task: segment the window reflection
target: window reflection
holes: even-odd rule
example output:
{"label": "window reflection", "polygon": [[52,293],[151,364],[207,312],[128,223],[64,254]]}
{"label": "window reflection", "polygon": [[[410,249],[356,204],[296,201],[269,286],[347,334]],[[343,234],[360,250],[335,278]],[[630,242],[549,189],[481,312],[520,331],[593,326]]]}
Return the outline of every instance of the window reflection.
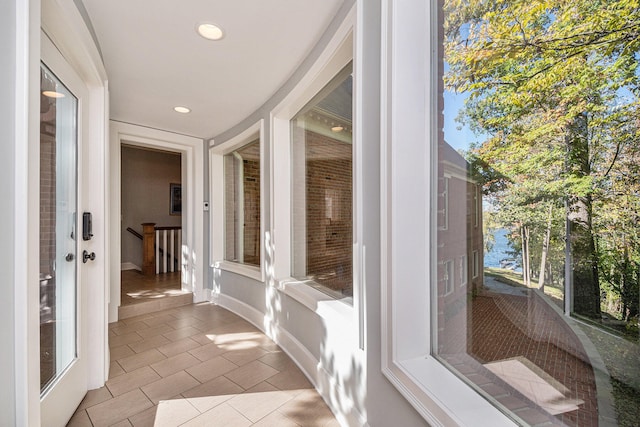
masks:
{"label": "window reflection", "polygon": [[352,235],[353,231],[352,208],[353,185],[352,180],[352,86],[351,65],[342,71],[306,106],[291,121],[293,167],[292,171],[293,235],[293,276],[336,298],[352,297]]}
{"label": "window reflection", "polygon": [[[638,21],[638,8],[621,1],[608,2],[606,8],[583,0],[550,5],[512,0],[505,2],[443,1],[439,39],[439,116],[436,217],[437,226],[436,353],[441,360],[520,424],[600,425],[606,413],[622,425],[635,425],[640,414],[640,373],[638,335],[640,268],[640,231],[637,214],[640,204],[640,182],[638,178],[640,121],[638,38],[626,23]],[[460,268],[452,268],[454,260],[460,260]]]}

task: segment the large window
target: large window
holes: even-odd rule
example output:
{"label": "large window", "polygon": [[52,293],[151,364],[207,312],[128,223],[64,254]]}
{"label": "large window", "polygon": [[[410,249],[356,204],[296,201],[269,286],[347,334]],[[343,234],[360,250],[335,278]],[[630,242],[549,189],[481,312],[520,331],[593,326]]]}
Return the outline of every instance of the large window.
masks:
{"label": "large window", "polygon": [[224,156],[224,184],[225,192],[224,196],[225,240],[225,260],[250,265],[260,266],[260,217],[260,141],[256,140],[232,151]]}
{"label": "large window", "polygon": [[[443,2],[439,36],[438,106],[437,163],[438,198],[432,204],[447,214],[444,226],[440,217],[437,229],[437,281],[433,306],[435,356],[517,423],[598,426],[605,414],[616,418],[620,426],[637,424],[640,390],[638,331],[640,267],[640,231],[637,214],[640,203],[640,181],[638,177],[640,127],[638,9],[621,0],[612,0],[600,6],[589,0],[550,3],[517,1],[447,1]],[[462,259],[472,256],[472,280],[467,287],[452,287],[450,259]]]}
{"label": "large window", "polygon": [[352,130],[352,83],[350,64],[319,92],[291,121],[292,143],[292,233],[293,277],[337,298],[353,296],[352,271],[353,223],[352,200],[353,191]]}
{"label": "large window", "polygon": [[[431,424],[512,426],[517,425],[636,425],[640,414],[640,378],[638,326],[640,270],[639,183],[640,44],[637,32],[638,7],[623,1],[604,2],[448,1],[430,5],[419,0],[384,0],[388,28],[383,33],[383,75],[387,99],[383,99],[383,293],[383,372]],[[467,286],[452,286],[450,259],[468,260]]]}

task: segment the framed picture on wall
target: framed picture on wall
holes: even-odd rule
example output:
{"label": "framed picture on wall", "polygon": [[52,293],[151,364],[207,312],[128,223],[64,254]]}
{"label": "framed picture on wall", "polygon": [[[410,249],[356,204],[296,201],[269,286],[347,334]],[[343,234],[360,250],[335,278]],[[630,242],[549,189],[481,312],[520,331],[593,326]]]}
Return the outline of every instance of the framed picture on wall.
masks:
{"label": "framed picture on wall", "polygon": [[170,186],[170,215],[181,215],[182,209],[181,188],[181,184],[171,183]]}

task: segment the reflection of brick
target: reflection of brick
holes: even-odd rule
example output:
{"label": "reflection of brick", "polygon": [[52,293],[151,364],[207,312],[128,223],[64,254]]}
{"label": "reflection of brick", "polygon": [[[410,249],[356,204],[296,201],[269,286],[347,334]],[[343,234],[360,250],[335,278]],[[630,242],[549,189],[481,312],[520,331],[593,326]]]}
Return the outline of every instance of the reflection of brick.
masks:
{"label": "reflection of brick", "polygon": [[351,145],[313,132],[309,131],[306,134],[306,201],[307,274],[314,277],[314,281],[346,295],[351,295],[352,291],[352,162]]}
{"label": "reflection of brick", "polygon": [[[471,303],[472,321],[472,342],[471,355],[481,363],[503,360],[521,356],[525,358],[568,389],[565,398],[583,401],[578,410],[557,414],[556,420],[567,425],[594,426],[598,425],[597,398],[594,374],[581,343],[566,324],[540,297],[533,293],[528,296],[507,295],[487,292],[482,296],[475,297]],[[528,405],[526,410],[521,408],[516,413],[527,422],[535,424],[547,418],[541,411]],[[508,398],[504,403],[513,410],[522,403]]]}

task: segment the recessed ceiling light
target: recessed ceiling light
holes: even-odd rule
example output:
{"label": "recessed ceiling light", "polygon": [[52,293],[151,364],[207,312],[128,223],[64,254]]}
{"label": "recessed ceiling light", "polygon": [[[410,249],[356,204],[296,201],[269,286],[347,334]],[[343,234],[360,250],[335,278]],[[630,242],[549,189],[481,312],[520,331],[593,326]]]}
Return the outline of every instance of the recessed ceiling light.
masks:
{"label": "recessed ceiling light", "polygon": [[199,35],[206,39],[216,41],[221,39],[224,37],[224,33],[222,29],[216,25],[209,23],[202,23],[197,26],[197,31]]}
{"label": "recessed ceiling light", "polygon": [[190,113],[191,110],[187,107],[181,106],[176,106],[175,108],[174,106],[174,111],[185,114]]}
{"label": "recessed ceiling light", "polygon": [[66,96],[62,93],[57,92],[53,91],[43,91],[42,94],[47,97],[52,98],[62,98]]}
{"label": "recessed ceiling light", "polygon": [[344,128],[343,126],[335,126],[330,129],[334,132],[340,132],[345,129]]}

